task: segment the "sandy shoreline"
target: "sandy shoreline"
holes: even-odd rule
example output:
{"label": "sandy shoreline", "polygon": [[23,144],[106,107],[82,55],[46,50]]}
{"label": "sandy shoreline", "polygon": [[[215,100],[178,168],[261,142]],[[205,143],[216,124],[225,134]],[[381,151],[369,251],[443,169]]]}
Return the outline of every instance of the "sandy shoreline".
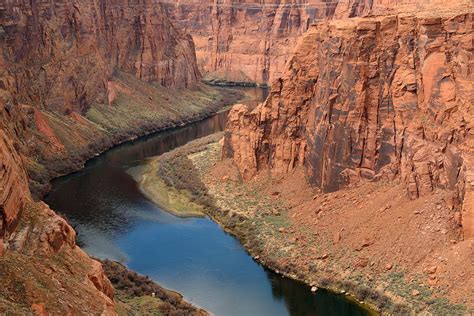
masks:
{"label": "sandy shoreline", "polygon": [[166,185],[163,181],[157,174],[159,168],[160,156],[149,161],[146,168],[142,172],[137,180],[140,191],[151,201],[160,208],[170,213],[175,216],[183,218],[190,217],[204,217],[206,216],[201,206],[191,201],[189,194],[175,189]]}

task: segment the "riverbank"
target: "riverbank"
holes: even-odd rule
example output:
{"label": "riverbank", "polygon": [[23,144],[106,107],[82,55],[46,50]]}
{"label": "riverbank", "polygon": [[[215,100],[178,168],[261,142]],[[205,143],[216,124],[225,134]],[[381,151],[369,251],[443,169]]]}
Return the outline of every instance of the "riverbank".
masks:
{"label": "riverbank", "polygon": [[108,260],[102,260],[101,262],[105,273],[111,282],[115,289],[116,310],[118,315],[178,315],[201,316],[209,316],[207,312],[194,306],[194,305],[187,303],[179,293],[165,289],[154,282],[148,277],[140,275],[135,272],[131,271],[121,264]]}
{"label": "riverbank", "polygon": [[141,137],[145,135],[183,126],[193,122],[199,121],[215,113],[226,106],[230,106],[244,97],[243,93],[231,89],[211,87],[204,84],[199,84],[192,89],[171,89],[144,82],[131,75],[117,71],[109,84],[110,96],[110,104],[94,104],[84,113],[70,112],[67,116],[53,111],[35,110],[33,116],[33,123],[37,127],[30,137],[35,145],[27,160],[28,171],[30,178],[30,187],[34,196],[41,197],[50,190],[50,181],[54,178],[80,170],[88,160],[121,143]]}
{"label": "riverbank", "polygon": [[205,214],[202,206],[194,202],[191,194],[187,191],[179,190],[174,187],[167,185],[164,181],[151,175],[157,174],[163,167],[160,166],[160,161],[170,161],[165,158],[163,160],[162,157],[167,155],[165,154],[150,160],[142,174],[137,181],[139,184],[140,191],[149,199],[159,207],[176,216],[184,218],[187,217],[204,217]]}
{"label": "riverbank", "polygon": [[[394,239],[393,234],[380,238],[384,245],[373,239],[392,216],[399,221],[410,212],[410,222],[416,221],[417,211],[413,212],[413,205],[398,194],[393,184],[380,182],[358,187],[331,194],[320,194],[305,183],[302,170],[297,170],[287,178],[273,179],[267,174],[262,174],[252,181],[243,183],[236,168],[230,160],[221,160],[221,146],[218,141],[223,135],[219,134],[193,142],[174,151],[165,157],[174,168],[155,173],[170,187],[178,183],[184,189],[193,194],[193,198],[205,206],[205,212],[229,232],[235,235],[255,258],[263,264],[282,274],[303,281],[311,286],[327,288],[351,297],[383,313],[400,314],[428,311],[436,315],[463,315],[468,313],[469,298],[462,296],[469,287],[469,277],[466,285],[459,287],[460,283],[444,279],[444,266],[427,267],[422,270],[413,268],[413,260],[418,260],[417,255],[426,256],[425,251],[436,250],[433,246],[441,244],[440,240],[427,236],[410,257],[402,253],[412,244],[417,245],[410,231]],[[433,208],[442,213],[442,208],[435,206],[442,193],[429,201],[424,201],[427,209]],[[439,234],[436,238],[452,238]],[[459,264],[448,268],[462,268]],[[391,201],[381,201],[382,197]],[[186,168],[179,167],[184,163]]]}

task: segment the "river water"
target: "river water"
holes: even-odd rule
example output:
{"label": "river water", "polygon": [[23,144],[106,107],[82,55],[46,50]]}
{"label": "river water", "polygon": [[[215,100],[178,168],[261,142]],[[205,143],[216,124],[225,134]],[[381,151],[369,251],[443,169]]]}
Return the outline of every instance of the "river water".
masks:
{"label": "river water", "polygon": [[[266,316],[293,315],[298,316],[327,315],[369,315],[367,311],[341,296],[322,290],[313,295],[308,286],[276,274],[255,262],[235,238],[227,234],[216,224],[208,218],[177,218],[165,212],[146,199],[140,191],[131,171],[145,165],[147,159],[161,154],[195,139],[224,129],[227,113],[221,112],[208,119],[177,129],[148,136],[116,147],[88,162],[82,171],[54,180],[52,192],[44,199],[56,211],[65,216],[77,231],[79,244],[90,255],[122,262],[128,267],[142,274],[147,275],[164,287],[180,292],[186,299],[218,316]],[[251,104],[266,97],[266,91],[258,88],[244,88]]]}

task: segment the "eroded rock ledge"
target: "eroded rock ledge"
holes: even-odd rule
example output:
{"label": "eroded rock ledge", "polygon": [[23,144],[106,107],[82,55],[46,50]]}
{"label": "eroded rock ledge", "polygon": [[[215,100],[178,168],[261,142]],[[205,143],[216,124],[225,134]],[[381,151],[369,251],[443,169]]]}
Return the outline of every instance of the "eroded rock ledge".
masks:
{"label": "eroded rock ledge", "polygon": [[[438,13],[406,14],[326,22],[312,26],[299,43],[294,55],[288,63],[284,75],[273,84],[271,93],[266,102],[252,111],[241,105],[233,107],[228,125],[224,154],[234,159],[244,177],[249,179],[262,169],[270,168],[273,174],[284,174],[303,164],[308,181],[325,192],[331,192],[361,180],[387,179],[404,183],[406,192],[412,199],[425,195],[437,188],[447,189],[453,192],[450,206],[460,211],[460,203],[472,200],[471,167],[468,163],[473,150],[473,117],[471,105],[473,99],[471,59],[473,51],[472,42],[472,13]],[[464,226],[465,239],[472,237],[472,206],[465,205],[463,212],[466,219]]]}

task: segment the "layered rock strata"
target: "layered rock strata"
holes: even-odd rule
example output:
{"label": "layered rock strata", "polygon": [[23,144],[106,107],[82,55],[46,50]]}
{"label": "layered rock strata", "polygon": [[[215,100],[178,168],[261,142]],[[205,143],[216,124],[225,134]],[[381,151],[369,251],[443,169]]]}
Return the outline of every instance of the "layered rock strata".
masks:
{"label": "layered rock strata", "polygon": [[[450,204],[454,208],[464,200],[468,204],[472,183],[466,176],[472,172],[468,156],[472,151],[473,115],[471,107],[474,96],[472,86],[472,13],[437,13],[406,14],[325,22],[312,26],[301,40],[286,68],[284,75],[273,84],[271,93],[266,102],[252,111],[241,105],[237,106],[231,111],[226,140],[225,155],[233,157],[244,177],[249,179],[261,170],[269,167],[274,174],[286,174],[298,165],[304,165],[309,182],[328,193],[360,180],[399,179],[405,184],[406,192],[412,199],[425,195],[438,188],[451,190],[454,194]],[[463,225],[466,236],[470,236],[472,230],[470,220]],[[472,207],[464,211],[465,218],[471,218]]]}
{"label": "layered rock strata", "polygon": [[18,103],[34,104],[39,107],[64,113],[78,112],[82,113],[93,104],[107,102],[108,84],[114,70],[118,69],[134,75],[139,79],[171,87],[186,87],[194,85],[201,78],[195,62],[194,46],[191,38],[171,24],[158,1],[107,1],[103,0],[83,1],[68,0],[59,2],[55,1],[10,1],[0,5],[0,32],[2,63],[1,88],[12,92]]}
{"label": "layered rock strata", "polygon": [[[196,46],[198,64],[206,80],[215,84],[271,84],[284,73],[286,63],[291,55],[299,37],[307,31],[311,24],[327,20],[386,14],[396,14],[400,12],[419,12],[425,10],[445,10],[447,6],[441,0],[415,0],[397,1],[375,0],[371,1],[359,0],[338,0],[334,1],[312,0],[298,0],[278,1],[274,0],[256,1],[240,1],[228,0],[206,1],[184,0],[175,1],[163,0],[164,4],[171,16],[192,35]],[[471,6],[470,1],[460,0],[448,6]]]}
{"label": "layered rock strata", "polygon": [[199,67],[204,74],[206,79],[214,83],[245,83],[269,84],[282,74],[289,55],[298,37],[305,32],[310,24],[316,21],[331,17],[334,13],[337,1],[306,0],[302,1],[293,0],[284,2],[272,0],[268,1],[250,1],[240,2],[228,0],[206,1],[180,0],[182,1],[165,1],[165,5],[174,19],[192,35],[195,42]]}
{"label": "layered rock strata", "polygon": [[114,291],[100,264],[90,258],[76,245],[75,232],[66,222],[43,203],[33,201],[28,184],[37,197],[46,191],[49,180],[53,177],[78,168],[89,158],[114,144],[151,131],[181,124],[210,113],[222,98],[221,94],[199,84],[200,79],[192,38],[172,24],[158,1],[113,1],[99,0],[31,1],[13,0],[0,3],[0,269],[2,276],[2,289],[0,297],[0,314],[72,314],[106,315],[114,313]]}
{"label": "layered rock strata", "polygon": [[[29,314],[32,310],[45,316],[47,313],[62,314],[73,312],[82,312],[96,314],[114,314],[114,290],[98,262],[91,259],[76,245],[76,236],[72,227],[62,218],[57,215],[45,204],[33,202],[28,187],[28,179],[19,149],[19,135],[24,123],[17,108],[5,100],[7,94],[0,94],[0,248],[0,271],[2,271],[2,295],[0,295],[0,313],[11,314]],[[71,298],[77,291],[81,291],[82,298]],[[88,306],[83,305],[88,301]]]}

